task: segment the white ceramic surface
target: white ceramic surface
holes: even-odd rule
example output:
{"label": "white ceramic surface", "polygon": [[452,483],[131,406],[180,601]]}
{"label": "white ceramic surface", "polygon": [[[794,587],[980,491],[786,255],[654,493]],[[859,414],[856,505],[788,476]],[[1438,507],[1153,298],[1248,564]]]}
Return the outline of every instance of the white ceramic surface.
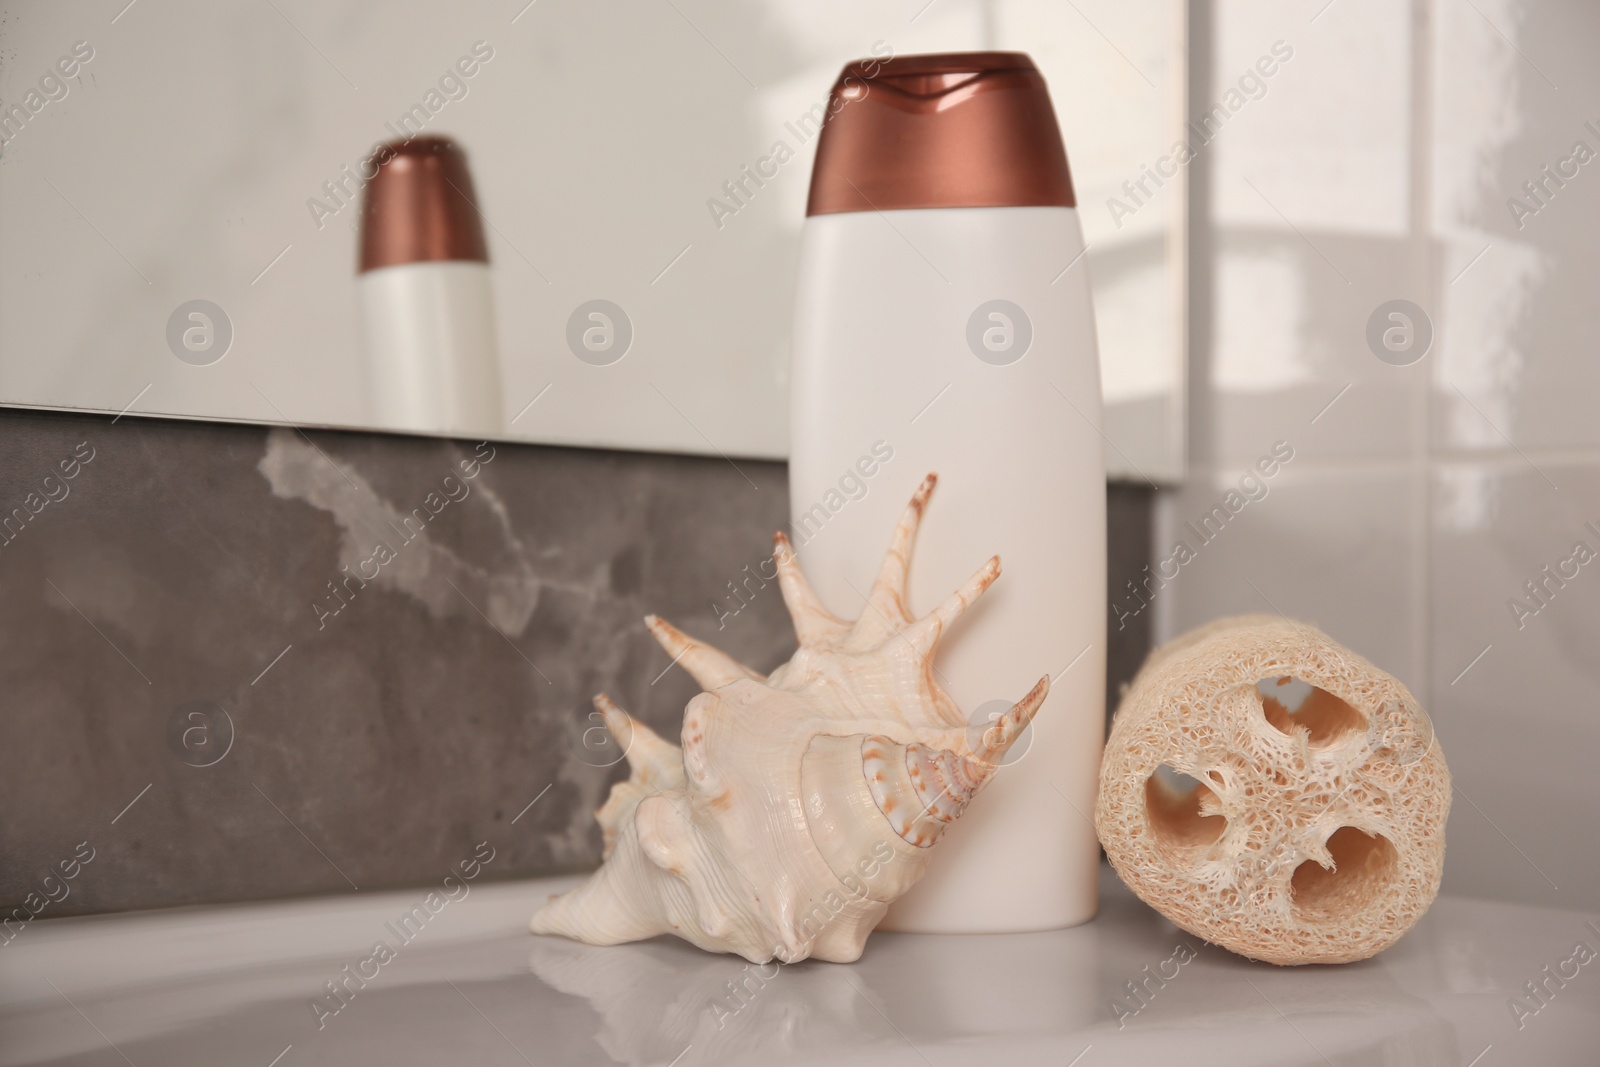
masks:
{"label": "white ceramic surface", "polygon": [[1600,948],[1600,924],[1592,915],[1445,897],[1395,948],[1359,965],[1286,969],[1247,962],[1180,932],[1138,901],[1106,870],[1101,914],[1093,923],[1051,933],[953,936],[878,934],[859,963],[757,967],[668,939],[602,949],[524,932],[531,901],[572,884],[572,879],[482,885],[443,909],[320,1029],[310,1003],[378,940],[397,941],[386,927],[422,899],[425,889],[254,906],[38,922],[0,955],[0,1064],[250,1065],[500,1063],[549,1065],[870,1064],[1146,1065],[1166,1062],[1233,1067],[1381,1063],[1419,1067],[1512,1064],[1570,1067],[1592,1064],[1600,1030],[1600,976],[1589,963],[1519,1023],[1508,1004],[1547,966],[1559,971],[1578,940]]}

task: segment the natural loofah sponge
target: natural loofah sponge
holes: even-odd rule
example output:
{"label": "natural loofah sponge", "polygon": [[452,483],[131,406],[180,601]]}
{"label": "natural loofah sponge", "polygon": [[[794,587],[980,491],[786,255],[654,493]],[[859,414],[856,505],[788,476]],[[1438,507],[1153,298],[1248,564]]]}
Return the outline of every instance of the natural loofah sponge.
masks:
{"label": "natural loofah sponge", "polygon": [[1397,941],[1429,908],[1440,886],[1451,779],[1428,718],[1404,685],[1311,626],[1273,616],[1221,619],[1154,650],[1121,701],[1105,748],[1095,820],[1098,835],[1115,869],[1139,897],[1179,927],[1242,955],[1279,964],[1350,962],[1370,957]]}

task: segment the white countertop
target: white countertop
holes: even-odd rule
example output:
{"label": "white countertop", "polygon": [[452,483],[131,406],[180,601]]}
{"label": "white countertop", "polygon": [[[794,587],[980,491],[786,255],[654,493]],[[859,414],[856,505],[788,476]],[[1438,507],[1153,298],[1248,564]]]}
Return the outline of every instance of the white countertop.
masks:
{"label": "white countertop", "polygon": [[[423,900],[426,890],[92,918],[36,920],[0,951],[0,1063],[180,1065],[437,1064],[870,1064],[1229,1065],[1592,1065],[1600,1063],[1600,955],[1581,965],[1580,942],[1600,954],[1600,920],[1583,914],[1445,896],[1399,945],[1364,963],[1287,969],[1248,962],[1181,932],[1139,902],[1106,870],[1100,918],[1079,928],[1035,934],[948,936],[875,933],[858,963],[755,967],[733,957],[709,955],[673,939],[603,949],[525,933],[535,902],[574,883],[572,878],[483,884],[428,917],[408,943],[389,926]],[[383,940],[397,951],[322,1022],[311,1003]],[[1542,1007],[1524,985],[1544,980]],[[1510,1002],[1519,996],[1528,1009],[1519,1019]]]}

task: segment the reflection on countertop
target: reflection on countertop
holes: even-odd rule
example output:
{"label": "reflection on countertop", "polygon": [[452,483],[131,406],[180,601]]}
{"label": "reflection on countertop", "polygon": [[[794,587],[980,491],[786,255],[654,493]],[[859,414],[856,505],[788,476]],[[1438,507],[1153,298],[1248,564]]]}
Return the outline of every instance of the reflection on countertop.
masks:
{"label": "reflection on countertop", "polygon": [[[1181,932],[1136,900],[1107,869],[1100,917],[1078,928],[1029,934],[952,936],[877,934],[857,964],[754,965],[667,939],[604,949],[526,934],[533,904],[573,879],[482,884],[413,929],[398,922],[426,902],[427,889],[249,906],[37,921],[0,952],[0,1064],[181,1064],[488,1063],[673,1065],[748,1064],[1149,1064],[1590,1064],[1600,1035],[1600,981],[1574,946],[1600,946],[1600,923],[1583,914],[1447,897],[1399,945],[1374,960],[1338,967],[1279,968],[1245,961]],[[379,942],[389,958],[372,963]]]}

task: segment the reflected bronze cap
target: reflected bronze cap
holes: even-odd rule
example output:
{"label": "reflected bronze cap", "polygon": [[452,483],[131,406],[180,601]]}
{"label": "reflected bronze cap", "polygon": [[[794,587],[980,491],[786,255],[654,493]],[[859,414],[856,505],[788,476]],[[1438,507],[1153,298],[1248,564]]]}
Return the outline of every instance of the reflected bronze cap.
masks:
{"label": "reflected bronze cap", "polygon": [[450,260],[488,262],[487,246],[465,153],[453,140],[438,135],[388,143],[375,154],[376,172],[365,187],[362,210],[358,273],[407,263]]}
{"label": "reflected bronze cap", "polygon": [[1002,206],[1076,206],[1063,144],[1043,77],[1024,52],[970,52],[860,60],[846,66],[831,91],[827,116],[818,142],[807,215],[913,208]]}

